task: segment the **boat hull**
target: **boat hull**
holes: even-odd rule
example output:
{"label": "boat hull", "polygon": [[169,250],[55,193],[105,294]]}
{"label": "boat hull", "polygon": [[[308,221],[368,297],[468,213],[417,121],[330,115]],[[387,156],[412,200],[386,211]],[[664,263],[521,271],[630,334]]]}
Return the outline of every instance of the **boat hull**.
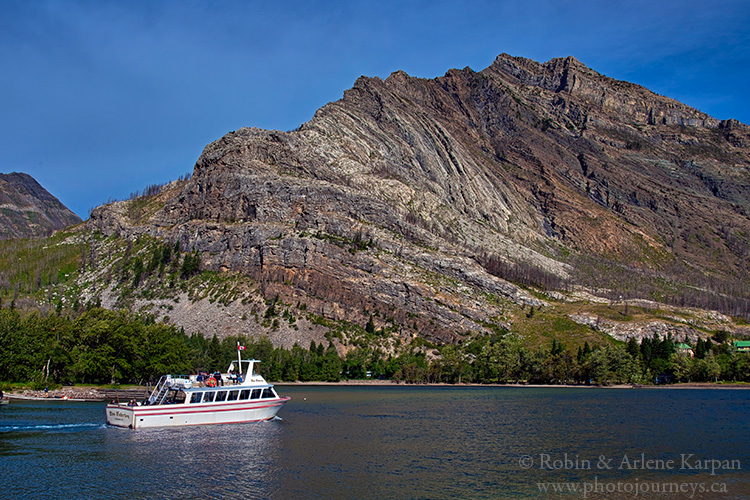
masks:
{"label": "boat hull", "polygon": [[279,397],[272,399],[249,402],[240,402],[209,404],[188,404],[141,406],[133,406],[111,403],[106,406],[106,418],[107,424],[119,427],[135,429],[139,428],[181,426],[236,423],[241,423],[268,420],[274,417],[282,406],[291,398]]}

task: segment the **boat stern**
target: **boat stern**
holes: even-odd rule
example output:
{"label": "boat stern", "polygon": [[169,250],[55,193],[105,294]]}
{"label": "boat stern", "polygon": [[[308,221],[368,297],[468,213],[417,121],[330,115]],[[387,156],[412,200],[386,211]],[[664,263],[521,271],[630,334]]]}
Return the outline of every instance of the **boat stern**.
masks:
{"label": "boat stern", "polygon": [[135,428],[135,421],[134,408],[131,406],[122,405],[122,404],[111,403],[106,406],[106,421],[108,425],[132,429]]}

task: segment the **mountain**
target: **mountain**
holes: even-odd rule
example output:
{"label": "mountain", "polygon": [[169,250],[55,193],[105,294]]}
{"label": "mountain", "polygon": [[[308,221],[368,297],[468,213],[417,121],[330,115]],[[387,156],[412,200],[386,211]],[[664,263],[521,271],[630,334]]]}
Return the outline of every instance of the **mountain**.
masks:
{"label": "mountain", "polygon": [[[352,328],[370,325],[391,336],[390,347],[419,337],[435,343],[458,342],[477,334],[521,330],[531,311],[555,311],[572,332],[600,331],[599,310],[586,312],[586,304],[611,304],[630,299],[650,310],[680,305],[719,310],[710,326],[687,327],[672,314],[657,329],[706,336],[699,328],[732,328],[731,315],[750,316],[747,263],[750,244],[750,127],[733,120],[722,121],[642,87],[603,76],[571,57],[541,63],[502,54],[486,70],[451,70],[437,79],[419,79],[397,71],[385,79],[360,77],[339,101],[327,104],[297,130],[287,132],[242,128],[206,146],[189,179],[177,181],[138,199],[97,207],[88,222],[88,232],[107,238],[93,239],[86,273],[79,279],[83,299],[165,314],[167,320],[204,334],[267,333],[277,345],[335,336],[342,345],[352,341]],[[218,277],[191,291],[172,282],[157,294],[162,243],[200,256],[200,268]],[[115,285],[101,282],[102,275],[121,277]],[[277,321],[281,309],[289,322]]]}
{"label": "mountain", "polygon": [[12,172],[8,174],[0,174],[0,239],[40,237],[48,236],[57,230],[82,222],[80,218],[46,190],[34,179],[29,174]]}

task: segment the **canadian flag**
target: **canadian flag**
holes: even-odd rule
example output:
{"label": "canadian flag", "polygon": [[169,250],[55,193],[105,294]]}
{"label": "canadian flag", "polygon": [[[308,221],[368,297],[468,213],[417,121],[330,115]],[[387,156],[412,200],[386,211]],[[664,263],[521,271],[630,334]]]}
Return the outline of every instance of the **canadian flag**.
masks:
{"label": "canadian flag", "polygon": [[245,346],[243,346],[238,343],[237,347],[239,351],[245,350]]}

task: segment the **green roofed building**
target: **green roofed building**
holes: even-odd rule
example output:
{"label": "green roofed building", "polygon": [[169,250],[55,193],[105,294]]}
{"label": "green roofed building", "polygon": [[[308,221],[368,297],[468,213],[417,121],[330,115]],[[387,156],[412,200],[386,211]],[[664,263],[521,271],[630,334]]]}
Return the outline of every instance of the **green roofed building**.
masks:
{"label": "green roofed building", "polygon": [[692,348],[688,345],[684,343],[679,343],[674,347],[676,347],[678,354],[684,355],[685,356],[694,357],[694,352]]}
{"label": "green roofed building", "polygon": [[750,341],[735,341],[734,344],[735,349],[739,352],[750,352]]}

